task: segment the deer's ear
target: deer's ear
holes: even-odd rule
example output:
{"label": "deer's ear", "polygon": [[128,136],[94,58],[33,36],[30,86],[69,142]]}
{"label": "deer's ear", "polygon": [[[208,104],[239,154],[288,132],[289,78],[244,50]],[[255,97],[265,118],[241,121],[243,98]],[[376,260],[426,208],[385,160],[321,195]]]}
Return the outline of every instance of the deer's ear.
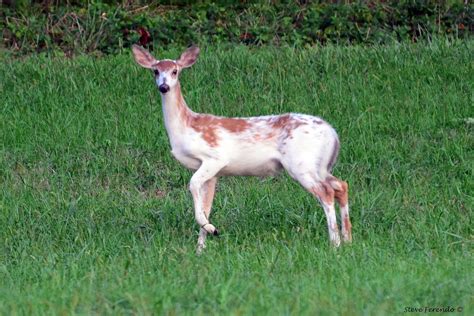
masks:
{"label": "deer's ear", "polygon": [[198,57],[200,51],[199,47],[195,46],[190,46],[186,51],[182,53],[179,60],[177,60],[177,64],[182,68],[186,68],[192,66],[196,61]]}
{"label": "deer's ear", "polygon": [[133,55],[136,62],[143,67],[149,69],[153,67],[153,65],[159,62],[145,49],[144,48],[137,45],[133,45],[132,48]]}

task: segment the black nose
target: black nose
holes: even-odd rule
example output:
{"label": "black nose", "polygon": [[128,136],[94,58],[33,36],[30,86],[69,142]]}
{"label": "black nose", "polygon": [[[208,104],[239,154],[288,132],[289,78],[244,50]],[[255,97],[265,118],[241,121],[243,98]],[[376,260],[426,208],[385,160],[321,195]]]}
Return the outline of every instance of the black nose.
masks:
{"label": "black nose", "polygon": [[169,91],[170,88],[169,87],[167,84],[163,84],[159,86],[159,90],[161,93],[165,93]]}

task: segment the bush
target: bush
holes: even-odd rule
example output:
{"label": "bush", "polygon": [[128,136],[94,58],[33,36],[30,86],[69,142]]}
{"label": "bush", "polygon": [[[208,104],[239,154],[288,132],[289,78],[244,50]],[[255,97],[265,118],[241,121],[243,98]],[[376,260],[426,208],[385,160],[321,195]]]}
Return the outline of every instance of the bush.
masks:
{"label": "bush", "polygon": [[80,6],[81,1],[68,1],[66,5],[50,5],[51,1],[24,1],[2,5],[2,35],[5,46],[19,54],[47,51],[60,51],[70,55],[80,53],[115,53],[136,43],[146,46],[158,46],[163,48],[188,45],[192,43],[241,43],[249,45],[279,45],[300,46],[324,44],[329,42],[345,44],[383,44],[395,41],[416,41],[429,39],[434,36],[444,36],[452,38],[470,38],[474,32],[474,6],[462,1],[424,1],[418,0],[392,1],[365,1],[338,3],[342,1],[272,1],[257,3],[242,1],[237,4],[228,5],[207,3],[203,1],[193,4],[161,5],[144,1],[125,1],[117,6],[113,1],[90,1],[86,6]]}

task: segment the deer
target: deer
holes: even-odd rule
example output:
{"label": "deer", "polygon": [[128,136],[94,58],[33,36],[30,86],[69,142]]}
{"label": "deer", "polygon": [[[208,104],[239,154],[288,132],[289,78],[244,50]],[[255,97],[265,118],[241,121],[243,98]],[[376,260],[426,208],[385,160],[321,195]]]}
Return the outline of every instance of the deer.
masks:
{"label": "deer", "polygon": [[335,129],[320,117],[296,113],[250,117],[225,117],[193,112],[187,105],[182,94],[179,76],[183,69],[191,67],[196,61],[200,52],[199,46],[192,46],[185,50],[177,60],[166,59],[158,60],[144,48],[133,44],[132,50],[135,61],[142,67],[151,70],[161,96],[164,123],[171,147],[171,153],[182,165],[194,172],[189,183],[189,189],[193,197],[195,219],[200,228],[197,245],[197,254],[201,253],[206,246],[207,234],[218,235],[218,229],[209,221],[218,178],[224,176],[255,176],[262,177],[278,175],[283,169],[306,190],[320,202],[327,220],[330,244],[336,248],[340,246],[341,239],[337,222],[335,204],[338,204],[340,211],[342,240],[348,243],[352,242],[351,222],[349,217],[348,184],[332,175],[331,171],[339,155],[340,143]]}

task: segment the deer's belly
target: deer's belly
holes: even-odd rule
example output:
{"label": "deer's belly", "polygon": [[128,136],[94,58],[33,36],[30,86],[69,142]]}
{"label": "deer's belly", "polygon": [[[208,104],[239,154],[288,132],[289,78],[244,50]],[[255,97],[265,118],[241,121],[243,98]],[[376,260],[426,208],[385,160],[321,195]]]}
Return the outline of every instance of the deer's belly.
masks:
{"label": "deer's belly", "polygon": [[232,161],[219,172],[219,175],[228,176],[262,176],[260,177],[273,176],[279,174],[283,167],[279,160],[275,158],[264,159],[260,160],[255,160],[242,158],[242,159]]}
{"label": "deer's belly", "polygon": [[219,175],[253,176],[273,176],[278,174],[283,167],[280,161],[281,156],[272,144],[266,143],[255,143],[248,142],[240,144],[233,143],[225,148],[224,152],[228,163],[219,173]]}
{"label": "deer's belly", "polygon": [[280,158],[276,152],[269,148],[265,148],[265,146],[256,147],[236,148],[236,151],[228,151],[233,154],[228,156],[229,162],[219,173],[219,175],[232,176],[255,176],[264,177],[277,175],[283,167],[280,162]]}
{"label": "deer's belly", "polygon": [[173,146],[172,151],[172,155],[183,165],[189,169],[196,170],[201,166],[204,157],[210,157],[213,155],[229,162],[216,174],[219,176],[273,176],[279,174],[283,167],[280,161],[280,156],[273,146],[266,146],[260,143],[258,146],[252,145],[223,147],[218,151],[212,153],[207,151],[203,151],[202,148],[190,148],[186,146]]}

